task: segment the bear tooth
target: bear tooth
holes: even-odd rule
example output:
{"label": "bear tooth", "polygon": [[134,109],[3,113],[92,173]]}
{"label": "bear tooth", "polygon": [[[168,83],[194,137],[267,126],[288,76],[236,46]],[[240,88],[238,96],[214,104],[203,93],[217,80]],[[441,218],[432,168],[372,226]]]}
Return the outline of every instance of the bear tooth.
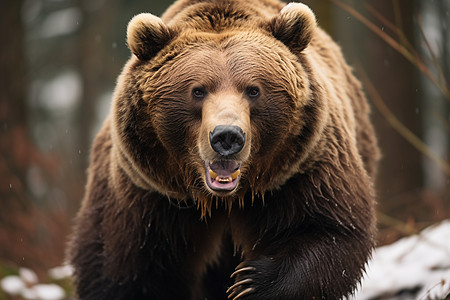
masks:
{"label": "bear tooth", "polygon": [[231,176],[232,180],[235,180],[240,174],[240,169],[236,170],[234,173],[233,172]]}
{"label": "bear tooth", "polygon": [[215,178],[219,175],[213,171],[210,169],[209,168],[209,173],[212,179],[217,179]]}
{"label": "bear tooth", "polygon": [[228,183],[232,181],[231,177],[217,177],[216,180],[220,183]]}

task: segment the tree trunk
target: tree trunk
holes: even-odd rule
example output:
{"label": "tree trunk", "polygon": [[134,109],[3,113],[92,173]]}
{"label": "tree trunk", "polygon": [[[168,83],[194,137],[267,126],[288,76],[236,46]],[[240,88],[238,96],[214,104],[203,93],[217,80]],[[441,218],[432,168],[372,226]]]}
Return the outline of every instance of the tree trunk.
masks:
{"label": "tree trunk", "polygon": [[26,183],[26,172],[30,162],[29,149],[29,139],[26,125],[27,117],[26,97],[27,85],[25,66],[27,60],[24,51],[24,30],[21,17],[22,0],[1,0],[0,5],[0,26],[4,29],[2,38],[3,42],[0,48],[0,127],[1,134],[0,145],[0,180],[0,222],[2,221],[2,217],[8,210],[19,205],[25,206],[28,202]]}

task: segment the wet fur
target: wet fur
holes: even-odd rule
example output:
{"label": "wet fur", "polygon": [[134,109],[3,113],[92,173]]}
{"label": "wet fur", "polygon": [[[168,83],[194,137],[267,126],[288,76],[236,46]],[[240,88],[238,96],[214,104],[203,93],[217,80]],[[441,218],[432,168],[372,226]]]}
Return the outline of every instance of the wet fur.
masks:
{"label": "wet fur", "polygon": [[[162,27],[146,27],[145,22],[129,25],[129,35],[136,33],[137,41],[129,42],[134,55],[128,62],[119,78],[114,97],[114,108],[94,142],[85,197],[76,222],[68,253],[75,270],[75,282],[79,299],[224,299],[226,289],[235,282],[251,279],[251,283],[237,286],[228,293],[254,289],[245,299],[338,299],[351,293],[358,283],[372,248],[375,229],[373,180],[379,155],[374,133],[368,117],[369,110],[360,85],[345,62],[337,45],[318,27],[311,36],[300,36],[296,42],[284,36],[287,15],[278,15],[284,4],[273,0],[251,1],[211,1],[180,0],[162,16]],[[212,90],[229,84],[238,88],[246,84],[245,78],[260,74],[267,78],[267,97],[249,107],[252,118],[250,155],[235,195],[220,197],[212,195],[203,184],[197,143],[202,117],[202,104],[193,101],[186,103],[185,87],[193,80],[187,75],[193,70],[204,78],[226,78],[230,82],[216,81],[208,83]],[[239,57],[255,50],[245,40],[261,40],[270,49],[279,49],[261,60],[250,75],[239,65]],[[227,55],[222,70],[207,62],[218,58],[214,49],[219,43]],[[155,29],[158,43],[138,43],[140,37],[153,34]],[[239,273],[232,281],[228,277],[239,263],[249,271]],[[280,80],[276,72],[281,64],[287,80]],[[297,26],[314,26],[306,15],[305,22]],[[209,44],[209,48],[196,49],[196,44]],[[290,103],[285,99],[298,99]]]}

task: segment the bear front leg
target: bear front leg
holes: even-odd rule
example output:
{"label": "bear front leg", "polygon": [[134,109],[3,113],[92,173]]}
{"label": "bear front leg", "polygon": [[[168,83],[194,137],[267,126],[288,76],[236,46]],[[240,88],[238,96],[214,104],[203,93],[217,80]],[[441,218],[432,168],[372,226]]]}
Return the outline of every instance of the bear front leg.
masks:
{"label": "bear front leg", "polygon": [[370,254],[371,248],[366,245],[372,245],[369,237],[332,234],[315,231],[289,240],[272,240],[270,245],[265,245],[263,249],[258,246],[250,253],[244,254],[245,260],[237,266],[236,271],[231,275],[235,280],[235,284],[228,289],[229,298],[234,300],[241,299],[249,300],[254,299],[339,299],[351,293],[361,278],[364,265]]}

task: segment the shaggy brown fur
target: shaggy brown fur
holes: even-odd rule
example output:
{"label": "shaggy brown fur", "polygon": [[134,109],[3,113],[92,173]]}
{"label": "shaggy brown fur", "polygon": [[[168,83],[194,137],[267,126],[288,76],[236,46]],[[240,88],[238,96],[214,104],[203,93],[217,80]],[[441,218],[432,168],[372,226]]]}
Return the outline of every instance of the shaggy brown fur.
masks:
{"label": "shaggy brown fur", "polygon": [[128,26],[128,44],[133,54],[118,80],[111,113],[97,137],[92,150],[87,189],[69,248],[69,258],[75,269],[75,282],[79,299],[225,299],[227,292],[231,299],[339,299],[351,293],[359,281],[372,248],[375,228],[373,180],[379,155],[374,133],[368,117],[369,110],[360,85],[345,62],[338,47],[316,24],[314,14],[303,4],[284,5],[276,0],[180,0],[168,9],[161,19],[149,14],[136,15]]}

